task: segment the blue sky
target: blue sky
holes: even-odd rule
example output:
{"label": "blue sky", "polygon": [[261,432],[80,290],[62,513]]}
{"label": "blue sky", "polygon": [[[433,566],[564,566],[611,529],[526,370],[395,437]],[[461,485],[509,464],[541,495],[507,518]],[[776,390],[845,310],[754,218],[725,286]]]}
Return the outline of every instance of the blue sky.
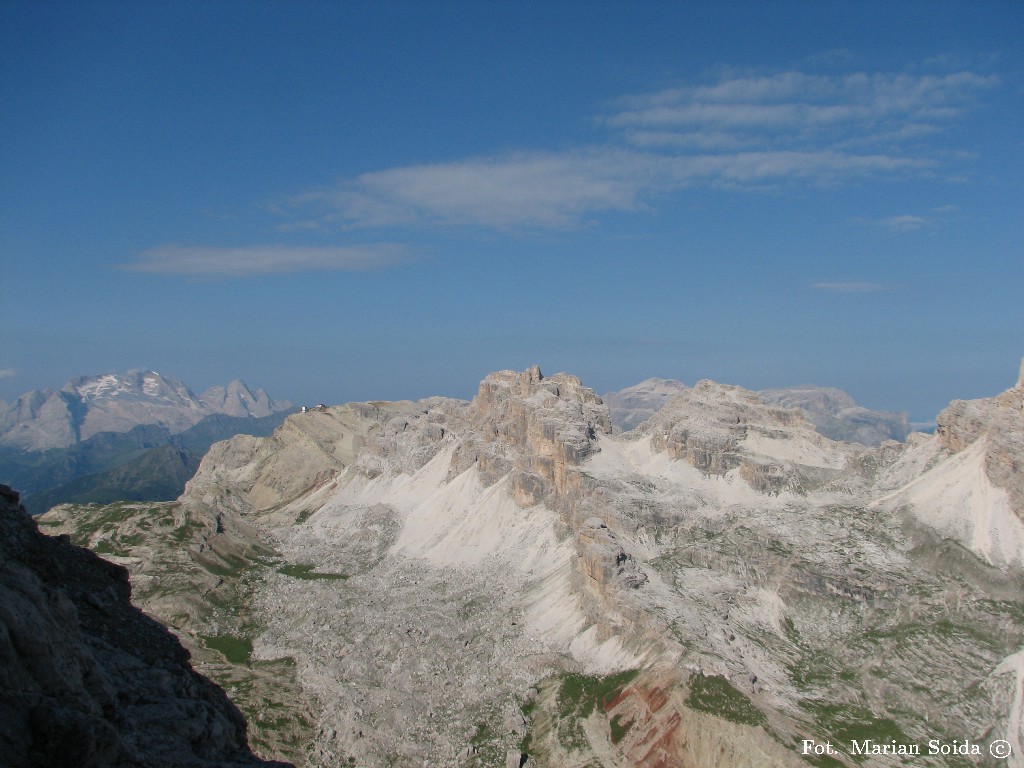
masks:
{"label": "blue sky", "polygon": [[1013,384],[1024,348],[1024,5],[1018,2],[519,3],[60,3],[0,1],[0,397],[5,399],[79,375],[148,367],[184,380],[197,391],[236,377],[296,402],[470,395],[487,371],[532,365],[575,373],[601,393],[653,376],[717,380],[757,388],[813,383],[843,387],[866,406],[907,411],[926,422],[951,399],[991,395]]}

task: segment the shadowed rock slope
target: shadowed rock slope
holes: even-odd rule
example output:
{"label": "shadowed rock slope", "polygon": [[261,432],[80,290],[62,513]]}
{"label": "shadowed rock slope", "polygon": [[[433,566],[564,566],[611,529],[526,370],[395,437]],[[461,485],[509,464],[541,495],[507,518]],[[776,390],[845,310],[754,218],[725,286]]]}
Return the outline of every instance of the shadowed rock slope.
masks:
{"label": "shadowed rock slope", "polygon": [[0,486],[0,763],[11,768],[115,766],[145,767],[284,766],[255,759],[246,744],[246,722],[221,690],[189,667],[189,654],[164,627],[131,605],[127,570],[59,539],[42,536],[8,487]]}

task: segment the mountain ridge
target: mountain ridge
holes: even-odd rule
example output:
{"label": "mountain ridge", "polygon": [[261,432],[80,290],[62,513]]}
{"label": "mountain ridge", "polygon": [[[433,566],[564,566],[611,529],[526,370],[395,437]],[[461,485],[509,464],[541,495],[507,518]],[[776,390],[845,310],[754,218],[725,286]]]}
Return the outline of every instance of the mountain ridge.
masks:
{"label": "mountain ridge", "polygon": [[[230,625],[203,618],[194,588],[152,596],[152,610],[196,634],[243,639],[260,663],[292,659],[281,685],[299,686],[316,712],[309,763],[376,765],[429,760],[444,765],[669,765],[803,765],[792,744],[861,732],[921,743],[930,738],[1021,739],[1012,706],[1024,629],[1021,467],[1010,459],[1023,432],[1020,384],[999,396],[944,410],[941,432],[873,447],[834,441],[819,434],[802,412],[774,405],[742,388],[702,380],[631,432],[615,433],[607,406],[574,375],[544,376],[537,367],[489,374],[471,402],[440,398],[394,403],[353,403],[293,415],[269,438],[238,437],[213,446],[179,500],[160,510],[184,537],[206,531],[189,552],[192,563],[209,562],[223,536],[237,537],[215,573],[244,573],[253,595]],[[153,544],[139,545],[149,512],[141,508],[106,528],[102,508],[59,507],[42,517],[46,527],[116,553],[150,584],[166,578]],[[241,554],[256,546],[274,550],[274,562]],[[990,498],[1010,513],[985,516]]]}
{"label": "mountain ridge", "polygon": [[[886,440],[903,441],[911,431],[907,414],[872,410],[859,406],[849,394],[837,388],[812,385],[802,385],[792,387],[761,390],[757,393],[768,403],[800,410],[819,433],[832,439],[877,446]],[[680,381],[673,379],[650,378],[624,389],[605,393],[601,398],[609,405],[613,422],[617,428],[627,431],[636,427],[652,416],[672,399],[686,392],[689,388]]]}

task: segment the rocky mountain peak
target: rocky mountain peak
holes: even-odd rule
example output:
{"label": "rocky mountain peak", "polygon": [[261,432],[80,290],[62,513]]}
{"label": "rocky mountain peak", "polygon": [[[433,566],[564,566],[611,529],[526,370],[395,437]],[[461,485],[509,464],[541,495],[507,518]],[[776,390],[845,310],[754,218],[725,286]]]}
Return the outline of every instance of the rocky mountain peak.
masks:
{"label": "rocky mountain peak", "polygon": [[810,385],[764,390],[759,393],[765,402],[783,407],[799,409],[821,434],[834,440],[841,440],[869,445],[879,445],[887,440],[904,440],[910,432],[909,420],[906,413],[901,413],[872,410],[858,405],[852,396],[840,389]]}
{"label": "rocky mountain peak", "polygon": [[[168,546],[181,560],[135,564],[153,543],[135,538],[143,526],[120,521],[117,535],[105,526],[113,512],[100,507],[48,515],[56,533],[82,518],[78,536],[120,553],[153,587],[147,606],[156,615],[181,616],[164,598],[168,574],[180,574],[178,605],[229,582],[259,590],[229,618],[206,618],[196,644],[233,630],[250,642],[253,654],[231,672],[253,682],[247,706],[265,712],[264,692],[304,689],[316,711],[311,758],[316,766],[396,764],[394,744],[408,744],[401,765],[797,765],[793,744],[843,731],[895,733],[908,743],[923,743],[938,733],[981,734],[1020,741],[1019,682],[1024,665],[1020,573],[1024,560],[1023,506],[1005,493],[994,466],[1021,478],[1020,389],[965,406],[979,417],[975,441],[957,454],[926,434],[872,448],[831,441],[814,431],[802,412],[774,405],[754,391],[707,381],[679,394],[644,425],[624,435],[611,434],[607,407],[577,377],[531,369],[488,375],[472,402],[433,398],[415,403],[354,403],[295,415],[268,438],[239,437],[214,445],[179,502],[166,506]],[[260,542],[275,556],[246,559],[249,545]],[[271,734],[280,720],[257,718],[255,728]],[[273,659],[295,659],[272,670]]]}
{"label": "rocky mountain peak", "polygon": [[554,492],[565,490],[566,467],[579,464],[597,450],[596,434],[611,434],[612,426],[608,409],[592,389],[584,386],[578,377],[563,372],[545,378],[537,365],[519,373],[507,370],[490,374],[481,382],[478,393],[470,405],[469,418],[474,430],[463,440],[452,461],[452,473],[458,474],[475,461],[485,482],[492,483],[514,470],[513,482],[515,499],[524,506],[534,505]]}
{"label": "rocky mountain peak", "polygon": [[216,412],[234,416],[243,416],[262,417],[291,407],[291,403],[272,400],[263,389],[258,389],[254,392],[240,379],[234,379],[225,387],[211,387],[200,395],[199,400],[207,407]]}

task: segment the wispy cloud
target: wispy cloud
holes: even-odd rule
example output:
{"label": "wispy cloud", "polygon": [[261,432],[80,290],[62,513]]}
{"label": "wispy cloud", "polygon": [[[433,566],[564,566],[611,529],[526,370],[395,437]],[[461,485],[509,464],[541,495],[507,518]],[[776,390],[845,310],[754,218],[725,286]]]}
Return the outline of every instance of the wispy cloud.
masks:
{"label": "wispy cloud", "polygon": [[508,157],[472,159],[453,163],[404,167],[365,174],[331,188],[312,191],[289,201],[289,207],[303,211],[303,225],[309,227],[310,215],[316,213],[325,224],[343,227],[374,227],[415,224],[472,225],[508,229],[516,227],[557,228],[576,226],[588,216],[603,211],[628,211],[646,207],[654,196],[693,186],[752,187],[799,180],[815,184],[830,184],[857,177],[899,174],[930,166],[931,161],[878,154],[858,155],[832,151],[774,151],[687,155],[654,154],[606,147],[567,154],[523,153]]}
{"label": "wispy cloud", "polygon": [[811,284],[811,288],[817,290],[835,293],[870,293],[894,290],[895,286],[888,284],[874,282],[860,281],[822,281]]}
{"label": "wispy cloud", "polygon": [[903,214],[874,219],[856,218],[855,222],[883,229],[897,233],[906,233],[918,231],[922,229],[935,227],[949,220],[958,209],[950,204],[931,209],[926,215],[916,214]]}
{"label": "wispy cloud", "polygon": [[928,218],[914,215],[905,214],[881,219],[878,224],[884,228],[899,232],[906,232],[918,230],[930,223]]}
{"label": "wispy cloud", "polygon": [[134,262],[122,265],[124,270],[154,274],[217,277],[241,276],[309,271],[346,270],[364,270],[391,266],[405,260],[407,253],[403,247],[393,244],[373,244],[347,247],[310,247],[264,246],[228,248],[165,245],[149,249],[141,253]]}
{"label": "wispy cloud", "polygon": [[497,158],[469,159],[453,163],[410,166],[364,174],[329,189],[314,191],[290,201],[295,207],[316,206],[329,221],[360,226],[375,226],[415,223],[471,224],[498,227],[520,225],[556,228],[576,221],[583,213],[606,210],[626,210],[636,207],[639,192],[652,184],[656,169],[653,159],[633,152],[602,150],[561,154],[523,153]]}
{"label": "wispy cloud", "polygon": [[898,141],[938,130],[962,114],[980,92],[997,86],[998,78],[964,71],[937,76],[914,76],[906,74],[858,73],[836,76],[788,72],[762,77],[729,77],[712,84],[668,89],[621,100],[622,108],[604,118],[608,126],[633,130],[658,130],[666,140],[679,130],[681,135],[708,134],[742,143],[791,143],[795,141],[816,141],[831,145],[854,136],[862,140]]}
{"label": "wispy cloud", "polygon": [[782,184],[833,185],[860,178],[896,178],[940,171],[957,153],[937,144],[942,133],[968,110],[981,94],[999,84],[997,78],[964,71],[937,75],[866,73],[827,75],[787,72],[758,77],[726,76],[712,82],[623,97],[594,123],[606,132],[601,142],[560,152],[527,151],[441,163],[404,166],[365,173],[281,202],[277,211],[292,220],[282,226],[381,227],[400,225],[471,225],[503,229],[576,227],[600,212],[645,209],[672,192],[695,186],[751,189]]}
{"label": "wispy cloud", "polygon": [[13,377],[17,375],[17,371],[10,369],[6,369],[0,368],[0,379],[3,379]]}

